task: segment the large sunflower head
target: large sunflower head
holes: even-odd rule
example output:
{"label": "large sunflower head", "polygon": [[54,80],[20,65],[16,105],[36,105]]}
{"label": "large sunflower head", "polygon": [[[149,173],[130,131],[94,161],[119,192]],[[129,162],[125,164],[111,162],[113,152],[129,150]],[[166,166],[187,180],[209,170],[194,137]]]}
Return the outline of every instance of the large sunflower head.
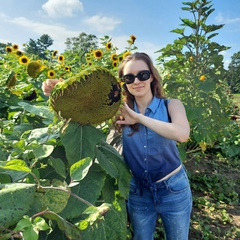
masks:
{"label": "large sunflower head", "polygon": [[113,117],[119,108],[121,101],[121,89],[117,80],[109,71],[103,68],[99,67],[89,67],[84,70],[78,74],[72,77],[65,81],[58,83],[53,90],[50,97],[50,102],[55,112],[65,119],[71,119],[71,121],[77,122],[82,125],[91,124],[98,124],[103,122]]}

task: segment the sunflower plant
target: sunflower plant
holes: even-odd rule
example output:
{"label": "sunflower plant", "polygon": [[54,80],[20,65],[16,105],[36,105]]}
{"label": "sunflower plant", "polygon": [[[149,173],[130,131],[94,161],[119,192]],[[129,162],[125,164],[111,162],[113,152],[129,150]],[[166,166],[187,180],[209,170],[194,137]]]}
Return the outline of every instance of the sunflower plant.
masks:
{"label": "sunflower plant", "polygon": [[127,40],[128,45],[123,52],[119,52],[117,47],[113,45],[112,40],[109,36],[105,36],[99,39],[102,41],[100,43],[102,47],[97,48],[99,49],[93,49],[90,53],[86,53],[85,57],[87,62],[87,66],[101,66],[106,68],[109,69],[116,77],[118,67],[122,60],[133,51],[137,49],[138,48],[134,45],[136,38],[134,35],[131,35],[129,40]]}
{"label": "sunflower plant", "polygon": [[[121,101],[121,93],[116,76],[116,66],[112,62],[117,61],[118,65],[122,57],[134,48],[133,41],[122,54],[117,54],[117,48],[112,46],[110,37],[103,37],[102,42],[102,48],[92,50],[89,54],[92,65],[86,65],[77,70],[66,63],[64,54],[58,54],[58,51],[49,51],[47,60],[42,60],[33,55],[28,55],[19,49],[17,44],[6,47],[6,53],[0,55],[0,198],[1,205],[0,214],[0,239],[23,238],[27,240],[48,239],[125,239],[130,238],[130,232],[127,226],[127,218],[125,202],[128,192],[130,173],[121,156],[106,140],[107,135],[103,124],[91,124],[92,120],[87,118],[87,125],[72,121],[69,117],[61,118],[61,107],[58,116],[49,107],[49,103],[59,104],[58,100],[53,97],[57,95],[62,97],[69,92],[69,85],[78,91],[79,97],[65,100],[64,103],[71,105],[78,101],[86,103],[88,107],[95,106],[94,101],[99,101],[99,96],[107,98],[106,105],[110,108]],[[41,85],[48,78],[64,78],[63,82],[57,86],[50,101],[42,94]],[[96,81],[92,75],[101,78],[93,93],[89,79]],[[83,108],[79,114],[84,114],[87,110]],[[104,94],[97,95],[100,88]],[[84,97],[86,92],[88,92],[88,97]],[[108,118],[115,113],[115,109]],[[98,115],[91,117],[97,119]],[[104,82],[104,79],[112,83]],[[83,88],[81,92],[81,83]]]}

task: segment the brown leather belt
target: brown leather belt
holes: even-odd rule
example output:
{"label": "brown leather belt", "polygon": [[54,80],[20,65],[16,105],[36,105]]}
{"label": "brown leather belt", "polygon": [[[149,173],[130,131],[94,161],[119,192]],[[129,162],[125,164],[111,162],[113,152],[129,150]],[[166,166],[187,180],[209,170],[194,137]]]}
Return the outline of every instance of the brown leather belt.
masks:
{"label": "brown leather belt", "polygon": [[171,172],[161,179],[156,182],[157,183],[165,180],[173,175],[179,171],[180,171],[181,167],[182,169],[182,163],[181,165]]}

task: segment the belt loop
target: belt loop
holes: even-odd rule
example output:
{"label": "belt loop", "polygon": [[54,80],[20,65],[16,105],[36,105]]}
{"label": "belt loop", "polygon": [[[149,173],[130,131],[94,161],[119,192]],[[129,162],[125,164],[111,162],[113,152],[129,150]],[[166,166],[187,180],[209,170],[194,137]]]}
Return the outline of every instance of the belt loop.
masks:
{"label": "belt loop", "polygon": [[163,182],[167,190],[168,188],[169,190],[169,186],[166,180],[163,181]]}

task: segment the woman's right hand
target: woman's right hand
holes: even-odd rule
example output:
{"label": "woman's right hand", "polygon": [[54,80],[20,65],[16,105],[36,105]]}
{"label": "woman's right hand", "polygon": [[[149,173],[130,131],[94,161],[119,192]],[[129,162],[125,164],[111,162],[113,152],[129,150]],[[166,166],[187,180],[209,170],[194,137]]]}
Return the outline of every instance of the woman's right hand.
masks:
{"label": "woman's right hand", "polygon": [[42,89],[45,96],[50,96],[51,92],[54,87],[58,82],[63,81],[63,79],[47,79],[46,81],[42,83]]}

